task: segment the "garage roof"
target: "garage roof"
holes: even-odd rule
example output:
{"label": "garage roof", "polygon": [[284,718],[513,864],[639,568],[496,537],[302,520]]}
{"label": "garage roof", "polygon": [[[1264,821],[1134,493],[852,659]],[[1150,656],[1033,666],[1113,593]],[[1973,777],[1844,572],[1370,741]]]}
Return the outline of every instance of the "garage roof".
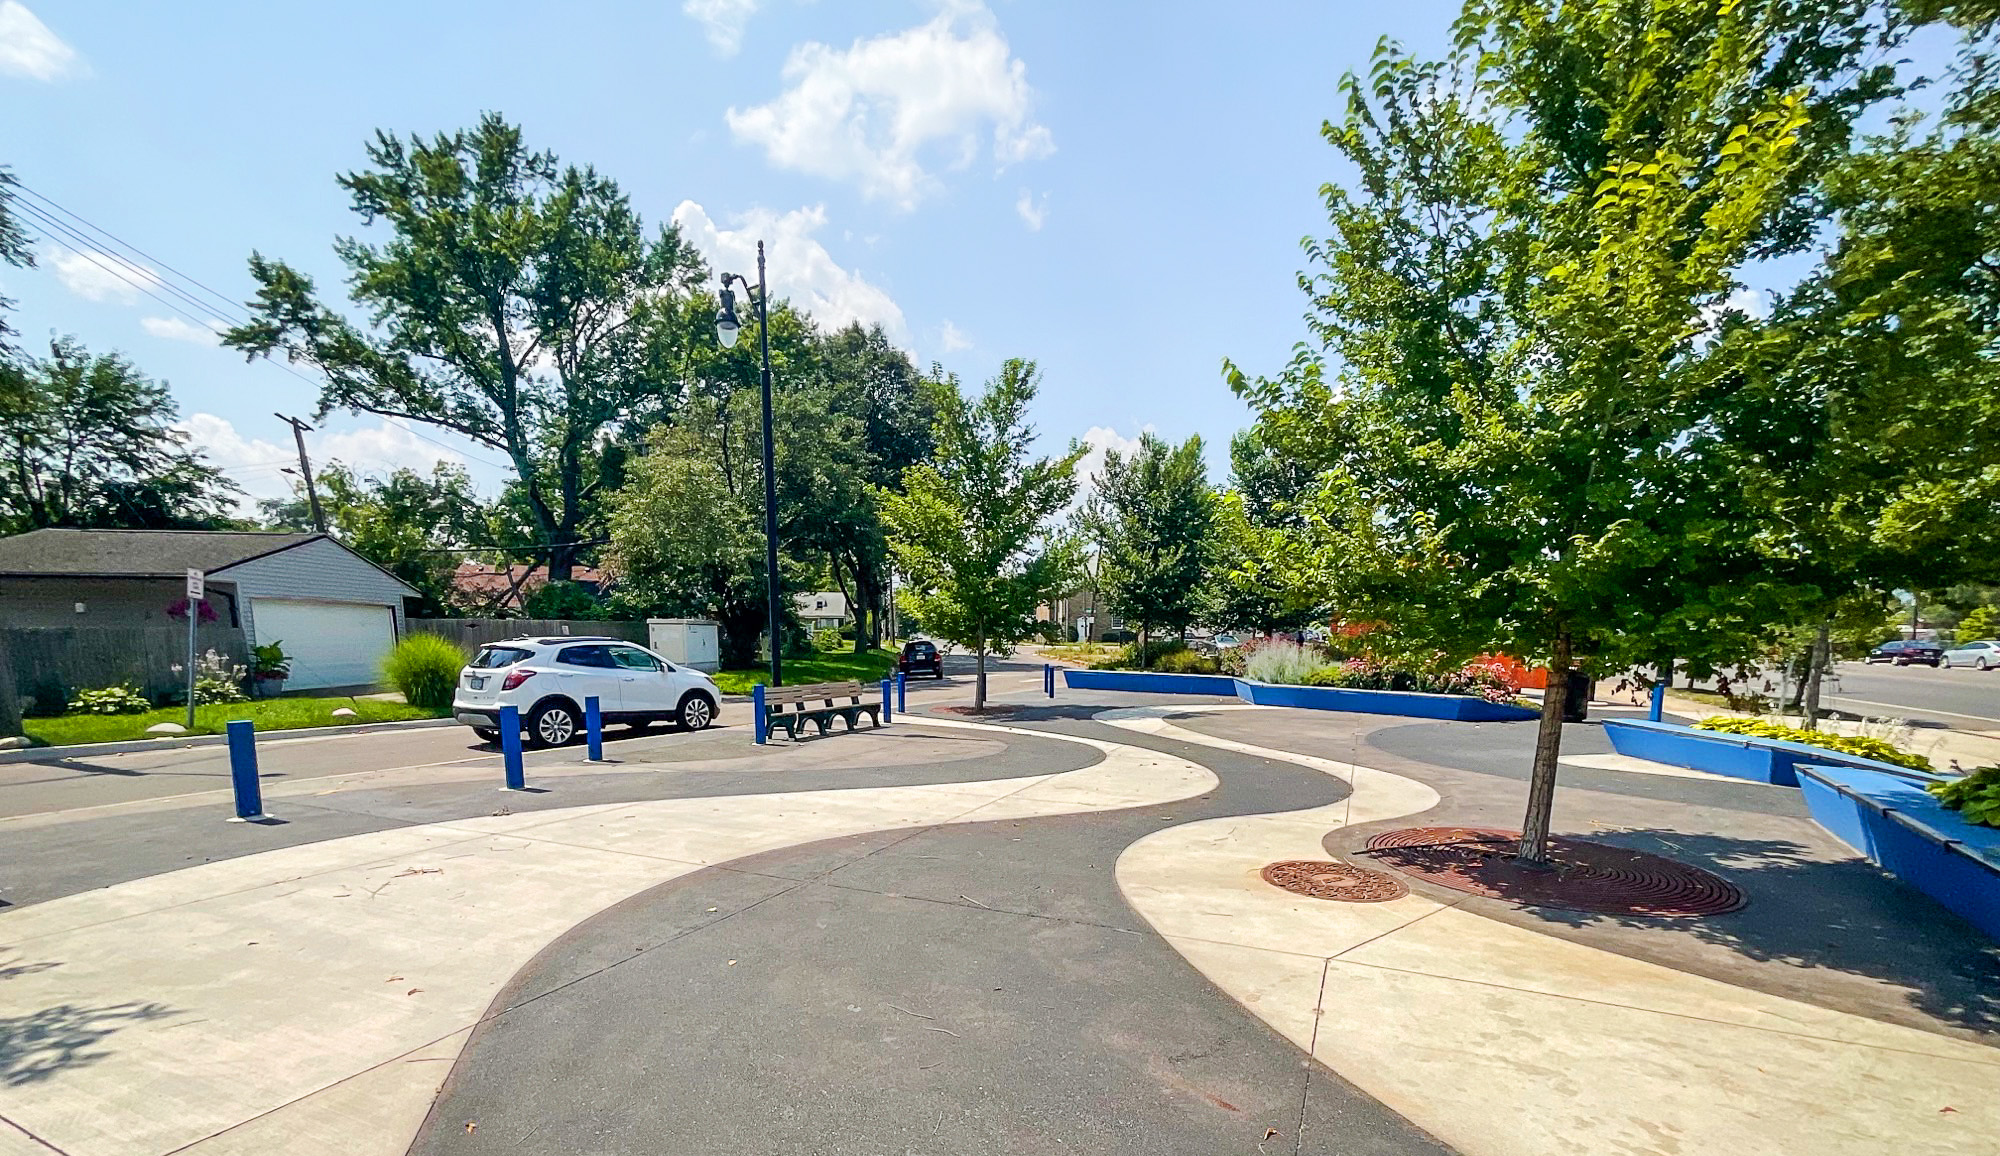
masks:
{"label": "garage roof", "polygon": [[0,575],[37,576],[148,577],[180,578],[188,568],[211,572],[325,537],[316,533],[47,528],[0,539]]}

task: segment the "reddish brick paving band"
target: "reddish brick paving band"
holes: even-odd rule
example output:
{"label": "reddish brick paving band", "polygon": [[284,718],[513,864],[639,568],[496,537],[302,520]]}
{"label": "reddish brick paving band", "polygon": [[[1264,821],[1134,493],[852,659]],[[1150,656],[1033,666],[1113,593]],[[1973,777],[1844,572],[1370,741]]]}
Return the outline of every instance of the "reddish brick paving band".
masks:
{"label": "reddish brick paving band", "polygon": [[1387,831],[1368,840],[1367,854],[1384,865],[1449,889],[1521,904],[1601,914],[1665,917],[1692,917],[1726,913],[1742,908],[1748,900],[1739,888],[1708,871],[1656,855],[1605,844],[1558,837],[1550,838],[1550,868],[1525,867],[1513,858],[1520,832],[1486,828],[1427,827]]}
{"label": "reddish brick paving band", "polygon": [[1262,869],[1261,876],[1268,883],[1285,890],[1314,898],[1355,902],[1380,902],[1400,898],[1408,894],[1408,886],[1392,875],[1339,862],[1306,860],[1275,862]]}

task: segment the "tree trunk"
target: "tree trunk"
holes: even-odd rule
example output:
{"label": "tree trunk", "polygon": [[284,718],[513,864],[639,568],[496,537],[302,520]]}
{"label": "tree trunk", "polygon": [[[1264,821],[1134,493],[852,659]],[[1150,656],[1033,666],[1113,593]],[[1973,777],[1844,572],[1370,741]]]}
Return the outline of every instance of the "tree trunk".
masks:
{"label": "tree trunk", "polygon": [[986,699],[987,685],[986,655],[987,651],[985,632],[983,628],[977,633],[976,650],[975,711],[983,711]]}
{"label": "tree trunk", "polygon": [[1517,855],[1520,861],[1534,865],[1546,865],[1547,845],[1551,822],[1564,714],[1567,703],[1571,662],[1571,642],[1567,630],[1561,630],[1555,640],[1543,701],[1526,811]]}
{"label": "tree trunk", "polygon": [[1149,632],[1146,625],[1141,624],[1137,633],[1138,645],[1138,655],[1141,671],[1149,669],[1149,657],[1148,648]]}
{"label": "tree trunk", "polygon": [[1824,621],[1820,624],[1811,652],[1803,702],[1804,730],[1816,730],[1820,709],[1822,678],[1830,656],[1830,622]]}

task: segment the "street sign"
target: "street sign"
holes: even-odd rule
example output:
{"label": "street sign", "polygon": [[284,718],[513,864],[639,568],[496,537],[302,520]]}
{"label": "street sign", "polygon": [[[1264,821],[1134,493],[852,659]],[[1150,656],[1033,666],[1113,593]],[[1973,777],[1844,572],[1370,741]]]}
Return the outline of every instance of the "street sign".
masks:
{"label": "street sign", "polygon": [[205,577],[204,572],[198,569],[190,568],[186,570],[186,595],[191,600],[199,600],[204,597],[205,585]]}

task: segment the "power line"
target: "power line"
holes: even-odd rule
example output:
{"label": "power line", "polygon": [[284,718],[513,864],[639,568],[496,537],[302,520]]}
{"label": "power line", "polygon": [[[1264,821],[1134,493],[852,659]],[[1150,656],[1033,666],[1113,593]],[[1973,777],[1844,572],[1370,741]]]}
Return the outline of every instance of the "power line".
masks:
{"label": "power line", "polygon": [[[193,285],[225,305],[220,311],[151,271],[150,285],[135,272],[141,267],[116,253],[103,251],[101,244],[36,206],[19,200],[14,203],[40,223],[81,246],[76,252],[85,259],[194,324],[208,330],[209,320],[198,317],[154,293],[151,286],[160,287],[202,313],[227,312],[240,322],[251,320],[248,314],[217,291],[110,233],[27,186],[18,184],[14,187],[26,192],[94,232]],[[410,424],[397,423],[397,428],[466,459],[506,472],[514,467],[474,455],[419,431]],[[321,384],[267,352],[261,355],[263,360],[316,388]],[[297,352],[289,346],[284,347],[290,353]],[[394,423],[386,414],[383,420]]]}

